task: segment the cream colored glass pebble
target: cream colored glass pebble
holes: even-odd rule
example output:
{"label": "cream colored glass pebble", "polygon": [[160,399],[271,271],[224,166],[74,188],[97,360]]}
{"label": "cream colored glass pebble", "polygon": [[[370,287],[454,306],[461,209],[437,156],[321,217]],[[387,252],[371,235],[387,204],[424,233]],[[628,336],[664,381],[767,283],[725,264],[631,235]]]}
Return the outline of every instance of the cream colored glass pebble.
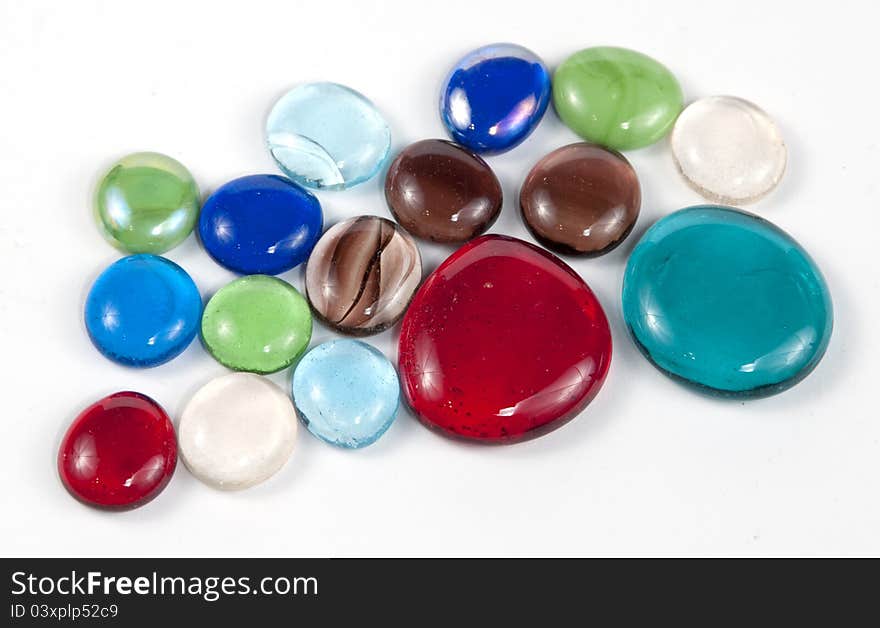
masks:
{"label": "cream colored glass pebble", "polygon": [[178,433],[180,457],[191,472],[204,483],[225,490],[238,490],[253,486],[269,478],[282,468],[292,453],[297,432],[298,421],[290,398],[272,382],[257,375],[246,373],[232,373],[213,380],[200,389],[188,403],[181,417]]}
{"label": "cream colored glass pebble", "polygon": [[781,133],[773,121],[762,109],[743,99],[730,96],[713,96],[698,100],[686,107],[677,119],[671,135],[672,152],[678,168],[689,184],[707,199],[726,204],[739,205],[756,201],[774,189],[781,179],[786,168],[787,152]]}

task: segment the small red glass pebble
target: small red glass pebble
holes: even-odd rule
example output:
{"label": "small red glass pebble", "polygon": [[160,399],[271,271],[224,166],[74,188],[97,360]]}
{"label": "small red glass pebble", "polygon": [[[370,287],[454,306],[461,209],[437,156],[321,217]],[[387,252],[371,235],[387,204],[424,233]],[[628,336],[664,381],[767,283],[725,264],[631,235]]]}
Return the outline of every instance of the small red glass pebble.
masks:
{"label": "small red glass pebble", "polygon": [[58,459],[59,474],[64,485],[75,498],[94,507],[116,510],[124,510],[139,507],[156,497],[168,483],[175,469],[177,460],[177,445],[173,426],[166,412],[151,398],[135,392],[119,392],[104,398],[86,409],[72,423],[61,444]]}
{"label": "small red glass pebble", "polygon": [[404,397],[423,423],[448,435],[492,443],[514,442],[542,435],[576,416],[597,394],[605,378],[611,358],[611,336],[604,310],[588,286],[570,267],[549,252],[514,238],[489,234],[472,241],[451,255],[424,283],[404,316],[399,344],[399,366]]}

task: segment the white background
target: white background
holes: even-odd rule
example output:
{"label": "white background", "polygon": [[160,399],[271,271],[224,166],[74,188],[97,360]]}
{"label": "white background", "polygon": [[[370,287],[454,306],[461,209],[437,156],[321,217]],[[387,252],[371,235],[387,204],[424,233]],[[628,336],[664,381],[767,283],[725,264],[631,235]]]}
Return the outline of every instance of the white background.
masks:
{"label": "white background", "polygon": [[[667,2],[422,2],[309,1],[183,2],[179,0],[68,2],[0,0],[0,313],[2,488],[0,492],[0,555],[672,555],[880,554],[880,423],[878,419],[878,178],[878,11],[876,3]],[[436,109],[440,82],[449,66],[470,49],[494,41],[514,41],[535,50],[553,68],[578,48],[606,44],[636,48],[657,58],[678,74],[688,101],[708,94],[734,94],[754,101],[776,117],[789,147],[789,171],[775,194],[750,208],[785,228],[809,250],[826,275],[835,304],[835,330],[827,355],[812,376],[781,396],[743,403],[701,397],[665,378],[639,355],[624,331],[618,297],[625,260],[640,234],[660,216],[702,200],[678,178],[666,142],[628,154],[642,179],[644,207],[635,232],[619,250],[595,260],[569,260],[595,290],[611,320],[616,350],[604,390],[579,418],[541,439],[513,446],[488,448],[453,442],[426,430],[405,411],[378,444],[356,453],[333,449],[301,430],[293,459],[273,480],[243,493],[220,493],[196,481],[181,464],[166,491],[146,507],[120,515],[94,511],[69,498],[56,476],[55,457],[63,431],[82,408],[114,390],[134,389],[154,397],[176,418],[195,389],[225,371],[196,342],[178,359],[153,370],[130,370],[108,362],[91,346],[82,324],[82,303],[93,278],[120,255],[101,239],[90,215],[91,193],[101,171],[124,153],[155,149],[188,165],[205,194],[237,175],[277,171],[262,142],[263,121],[274,100],[299,81],[330,80],[350,85],[372,98],[391,124],[395,151],[420,138],[444,136]],[[576,139],[551,110],[531,138],[507,155],[489,158],[505,189],[504,211],[492,231],[528,238],[514,206],[519,183],[539,156]],[[327,225],[361,212],[388,216],[378,177],[349,192],[320,193]],[[193,237],[167,255],[187,269],[207,296],[234,277],[211,261]],[[432,270],[451,249],[422,246],[427,268]],[[394,329],[371,339],[395,360]],[[333,336],[317,325],[313,344]],[[282,275],[301,288],[301,271]],[[287,372],[272,378],[287,387]]]}

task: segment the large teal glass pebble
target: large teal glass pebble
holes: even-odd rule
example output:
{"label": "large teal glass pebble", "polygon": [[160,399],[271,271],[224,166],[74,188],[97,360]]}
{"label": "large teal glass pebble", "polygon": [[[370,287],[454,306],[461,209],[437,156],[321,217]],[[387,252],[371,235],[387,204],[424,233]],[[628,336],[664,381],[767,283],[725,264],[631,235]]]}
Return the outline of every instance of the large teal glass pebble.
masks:
{"label": "large teal glass pebble", "polygon": [[656,367],[677,379],[722,396],[753,397],[772,395],[795,385],[812,371],[825,353],[832,331],[832,305],[827,285],[815,263],[798,243],[776,226],[751,214],[726,207],[706,205],[683,209],[660,220],[640,239],[629,260],[623,281],[623,316],[638,347]]}
{"label": "large teal glass pebble", "polygon": [[390,130],[385,120],[373,104],[361,94],[347,87],[335,83],[321,82],[300,85],[287,93],[274,106],[267,119],[266,136],[269,150],[279,167],[290,178],[307,187],[329,189],[346,189],[372,178],[383,165],[390,148]]}

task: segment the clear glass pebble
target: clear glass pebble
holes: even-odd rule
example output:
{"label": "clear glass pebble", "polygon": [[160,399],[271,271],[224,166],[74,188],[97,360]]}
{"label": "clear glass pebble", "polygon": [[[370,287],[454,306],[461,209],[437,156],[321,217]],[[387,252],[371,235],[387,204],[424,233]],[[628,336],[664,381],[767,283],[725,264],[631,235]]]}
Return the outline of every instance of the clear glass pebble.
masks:
{"label": "clear glass pebble", "polygon": [[387,123],[371,101],[358,92],[336,83],[322,82],[299,85],[287,93],[275,104],[267,120],[267,141],[270,152],[281,170],[290,178],[309,187],[319,189],[346,189],[370,179],[378,172],[387,157],[390,147],[390,131]]}
{"label": "clear glass pebble", "polygon": [[686,180],[696,191],[709,200],[730,205],[741,205],[756,201],[770,192],[778,185],[784,173],[787,160],[787,151],[780,131],[769,115],[751,102],[733,96],[712,96],[695,101],[680,114],[671,134],[672,152],[678,168]]}
{"label": "clear glass pebble", "polygon": [[178,444],[180,457],[194,476],[210,486],[223,490],[242,490],[256,485],[270,478],[286,464],[294,449],[298,428],[295,410],[288,396],[270,380],[249,373],[232,373],[215,378],[199,389],[186,405],[179,422],[178,431]]}

